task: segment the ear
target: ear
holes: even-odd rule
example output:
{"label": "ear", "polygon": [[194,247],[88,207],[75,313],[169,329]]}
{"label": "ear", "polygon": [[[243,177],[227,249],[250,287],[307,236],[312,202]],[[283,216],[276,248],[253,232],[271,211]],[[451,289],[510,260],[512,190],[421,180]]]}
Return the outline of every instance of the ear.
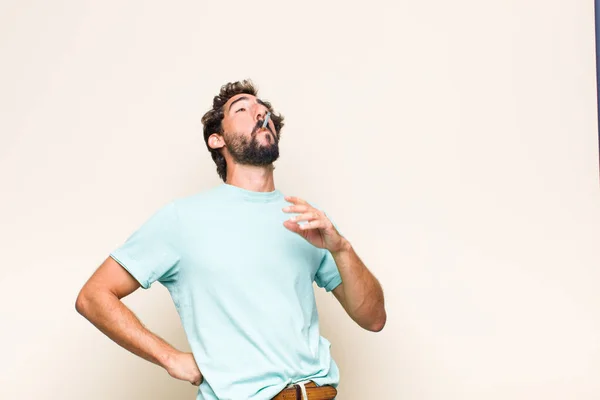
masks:
{"label": "ear", "polygon": [[223,147],[225,143],[224,142],[222,135],[215,133],[211,134],[208,139],[208,144],[210,148],[214,149],[218,149]]}

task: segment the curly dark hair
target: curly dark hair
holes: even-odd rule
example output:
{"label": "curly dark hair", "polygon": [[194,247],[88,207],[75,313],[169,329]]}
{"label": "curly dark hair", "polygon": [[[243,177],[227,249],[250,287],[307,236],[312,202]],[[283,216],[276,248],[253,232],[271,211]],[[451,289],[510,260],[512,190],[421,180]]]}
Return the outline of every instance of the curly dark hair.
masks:
{"label": "curly dark hair", "polygon": [[[227,167],[225,158],[222,153],[222,149],[212,149],[208,144],[209,136],[215,133],[223,134],[222,123],[224,115],[224,107],[228,100],[241,93],[257,96],[258,90],[250,79],[245,80],[227,83],[220,88],[220,93],[213,98],[212,109],[206,112],[203,116],[201,121],[204,126],[203,131],[204,139],[207,147],[216,165],[217,173],[225,183],[227,174]],[[280,137],[280,132],[284,125],[284,117],[274,112],[271,104],[267,101],[262,100],[262,102],[268,109],[271,113],[271,119],[275,127],[277,137]]]}

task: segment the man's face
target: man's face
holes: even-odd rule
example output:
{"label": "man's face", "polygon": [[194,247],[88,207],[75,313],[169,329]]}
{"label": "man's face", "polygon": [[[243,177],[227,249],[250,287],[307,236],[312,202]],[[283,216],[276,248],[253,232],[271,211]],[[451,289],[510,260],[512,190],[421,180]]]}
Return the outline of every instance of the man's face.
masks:
{"label": "man's face", "polygon": [[240,94],[231,98],[224,106],[224,116],[222,121],[223,135],[225,146],[236,163],[241,164],[259,166],[268,165],[274,162],[279,156],[279,150],[278,145],[279,139],[273,123],[270,119],[266,128],[262,128],[268,109],[261,100],[252,95],[246,94]]}

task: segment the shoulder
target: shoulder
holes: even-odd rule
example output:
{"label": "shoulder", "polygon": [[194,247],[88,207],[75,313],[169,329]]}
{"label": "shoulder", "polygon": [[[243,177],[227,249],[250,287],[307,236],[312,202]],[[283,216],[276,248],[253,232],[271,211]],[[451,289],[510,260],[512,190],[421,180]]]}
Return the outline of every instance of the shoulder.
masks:
{"label": "shoulder", "polygon": [[183,208],[201,203],[205,203],[215,201],[222,196],[220,186],[214,186],[200,190],[188,195],[179,196],[173,199],[171,202],[176,208]]}
{"label": "shoulder", "polygon": [[165,207],[170,208],[172,212],[178,216],[178,218],[183,218],[208,212],[214,209],[216,205],[223,203],[223,195],[219,185],[205,189],[199,190],[194,193],[173,198]]}

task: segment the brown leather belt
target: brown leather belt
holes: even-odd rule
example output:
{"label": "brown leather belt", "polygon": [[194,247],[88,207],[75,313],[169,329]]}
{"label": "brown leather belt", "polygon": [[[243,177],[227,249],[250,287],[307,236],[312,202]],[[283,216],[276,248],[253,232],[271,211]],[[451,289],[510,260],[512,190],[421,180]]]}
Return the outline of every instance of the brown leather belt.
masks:
{"label": "brown leather belt", "polygon": [[[333,400],[337,394],[337,390],[332,386],[326,385],[322,386],[318,386],[313,382],[309,382],[304,385],[306,389],[308,400]],[[300,385],[295,385],[294,387],[286,388],[274,397],[272,400],[302,400],[302,395]]]}

